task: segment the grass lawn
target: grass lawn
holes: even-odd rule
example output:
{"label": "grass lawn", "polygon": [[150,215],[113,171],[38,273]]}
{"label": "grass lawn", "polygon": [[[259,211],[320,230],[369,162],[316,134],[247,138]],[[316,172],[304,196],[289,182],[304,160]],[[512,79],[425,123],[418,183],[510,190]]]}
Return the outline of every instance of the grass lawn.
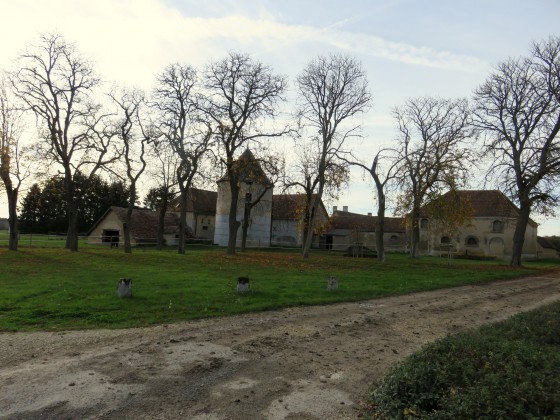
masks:
{"label": "grass lawn", "polygon": [[[385,265],[371,259],[358,259],[317,252],[305,262],[297,251],[273,250],[252,250],[248,253],[229,256],[220,248],[188,248],[186,255],[179,255],[173,250],[160,251],[135,249],[132,254],[124,254],[122,250],[82,246],[80,252],[72,253],[60,248],[22,248],[16,253],[0,247],[0,331],[23,331],[98,328],[118,328],[142,326],[206,317],[219,316],[291,306],[362,300],[431,289],[537,274],[544,270],[560,268],[556,262],[530,263],[523,269],[513,270],[501,263],[460,260],[448,260],[426,257],[414,262],[404,255],[389,255]],[[120,300],[116,295],[117,282],[120,277],[133,278],[133,298]],[[250,276],[252,291],[240,295],[234,290],[238,276]],[[333,292],[325,290],[329,274],[338,277],[341,287]]]}

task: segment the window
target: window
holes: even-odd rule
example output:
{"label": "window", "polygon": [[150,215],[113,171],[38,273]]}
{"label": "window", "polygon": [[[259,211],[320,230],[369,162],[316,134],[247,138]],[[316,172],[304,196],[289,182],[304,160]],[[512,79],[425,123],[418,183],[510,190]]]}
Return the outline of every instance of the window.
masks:
{"label": "window", "polygon": [[440,240],[440,243],[443,244],[447,245],[451,243],[451,241],[450,237],[446,236],[442,236]]}
{"label": "window", "polygon": [[390,238],[389,242],[392,244],[395,244],[399,242],[399,239],[397,235],[392,235]]}
{"label": "window", "polygon": [[492,231],[498,233],[499,233],[503,232],[504,224],[503,222],[499,220],[495,220],[492,225]]}
{"label": "window", "polygon": [[478,238],[473,236],[469,236],[466,240],[466,246],[469,247],[478,247],[478,242],[479,244]]}
{"label": "window", "polygon": [[252,199],[252,193],[246,193],[245,196],[245,202],[247,203],[251,203]]}
{"label": "window", "polygon": [[420,224],[420,228],[424,229],[428,228],[428,219],[424,219],[426,218],[422,219],[421,218]]}
{"label": "window", "polygon": [[208,230],[208,226],[202,226],[202,230],[207,231]]}

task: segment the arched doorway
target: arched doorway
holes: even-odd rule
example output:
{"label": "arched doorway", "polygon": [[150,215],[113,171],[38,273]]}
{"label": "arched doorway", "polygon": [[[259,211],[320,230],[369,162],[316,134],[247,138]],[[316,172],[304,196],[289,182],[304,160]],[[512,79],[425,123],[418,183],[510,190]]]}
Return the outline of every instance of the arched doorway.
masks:
{"label": "arched doorway", "polygon": [[490,239],[489,244],[489,251],[488,251],[490,256],[495,256],[498,258],[503,258],[504,254],[504,243],[503,239],[498,237],[495,237]]}

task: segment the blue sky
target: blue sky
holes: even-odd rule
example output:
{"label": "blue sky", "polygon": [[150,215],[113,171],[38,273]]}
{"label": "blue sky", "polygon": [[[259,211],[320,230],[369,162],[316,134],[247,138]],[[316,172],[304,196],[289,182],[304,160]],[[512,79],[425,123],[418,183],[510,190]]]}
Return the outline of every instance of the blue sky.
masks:
{"label": "blue sky", "polygon": [[[293,80],[309,60],[318,54],[344,52],[361,60],[367,71],[373,98],[373,108],[362,120],[364,140],[353,146],[366,158],[380,145],[390,143],[395,136],[391,110],[409,98],[422,95],[436,95],[444,97],[469,97],[474,88],[485,80],[493,66],[507,57],[526,54],[530,43],[560,33],[560,0],[509,1],[477,0],[407,0],[367,1],[301,0],[265,1],[231,0],[227,1],[159,0],[0,0],[3,23],[0,27],[0,68],[9,69],[14,59],[27,45],[36,41],[40,33],[59,32],[69,41],[76,43],[81,52],[94,62],[97,71],[109,84],[132,85],[149,90],[155,74],[168,64],[177,61],[202,66],[212,59],[222,58],[229,50],[247,52]],[[351,212],[376,212],[371,185],[356,171],[350,188],[333,205],[349,205]],[[560,234],[560,218],[535,218],[541,225],[539,235]],[[6,216],[5,201],[0,196],[0,215]],[[474,174],[471,187],[480,188],[479,177]]]}

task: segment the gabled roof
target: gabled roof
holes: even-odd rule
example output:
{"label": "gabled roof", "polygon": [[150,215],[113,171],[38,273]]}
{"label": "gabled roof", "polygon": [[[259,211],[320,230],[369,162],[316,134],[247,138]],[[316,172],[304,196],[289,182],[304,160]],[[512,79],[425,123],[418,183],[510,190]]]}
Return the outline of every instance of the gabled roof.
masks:
{"label": "gabled roof", "polygon": [[[331,221],[332,230],[358,230],[364,232],[375,232],[375,226],[378,218],[377,216],[373,216],[337,210],[333,214]],[[400,233],[405,232],[405,224],[403,218],[395,217],[385,217],[385,232],[396,232]]]}
{"label": "gabled roof", "polygon": [[217,196],[217,192],[213,191],[191,188],[187,195],[187,211],[196,213],[201,214],[215,214],[216,210]]}
{"label": "gabled roof", "polygon": [[[234,163],[233,169],[237,172],[239,181],[243,182],[260,183],[268,186],[272,186],[272,182],[268,179],[259,162],[251,151],[247,148],[239,158]],[[228,180],[228,172],[217,182],[222,182]]]}
{"label": "gabled roof", "polygon": [[557,250],[558,252],[558,249],[554,243],[550,239],[545,237],[537,236],[537,241],[538,243],[542,248],[549,249]]}
{"label": "gabled roof", "polygon": [[[466,206],[470,206],[472,212],[471,217],[475,218],[479,217],[500,218],[517,218],[519,214],[519,208],[501,192],[497,190],[457,190],[455,191],[448,191],[436,200],[451,200],[462,203]],[[428,217],[427,208],[430,204],[422,207],[421,217]],[[536,224],[532,219],[529,223]]]}
{"label": "gabled roof", "polygon": [[[197,214],[214,215],[216,211],[217,193],[218,192],[194,188],[190,188],[187,194],[187,212],[192,212]],[[180,195],[171,201],[170,208],[180,212]]]}
{"label": "gabled roof", "polygon": [[[153,239],[157,238],[157,234],[159,218],[159,213],[148,209],[134,209],[132,213],[131,226],[131,237],[138,239]],[[114,212],[120,221],[124,223],[126,215],[127,209],[121,207],[111,206],[92,227],[88,233],[88,235],[105,219],[110,212]],[[165,218],[165,233],[172,233],[178,231],[179,219],[178,215],[173,212],[167,212]],[[187,237],[193,237],[192,231],[187,227]]]}
{"label": "gabled roof", "polygon": [[[306,194],[282,194],[280,195],[273,195],[272,200],[272,220],[298,220],[302,219],[301,209],[305,206]],[[319,206],[323,210],[324,214],[328,214],[321,199]]]}

